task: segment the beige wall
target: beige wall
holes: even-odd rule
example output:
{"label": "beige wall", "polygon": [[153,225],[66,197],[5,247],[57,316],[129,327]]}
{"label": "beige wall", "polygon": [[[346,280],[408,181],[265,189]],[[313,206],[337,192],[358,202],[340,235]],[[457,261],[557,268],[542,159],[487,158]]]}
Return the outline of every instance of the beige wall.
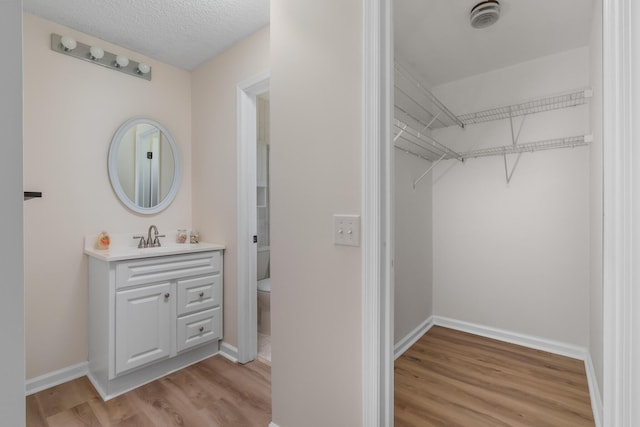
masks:
{"label": "beige wall", "polygon": [[[83,236],[106,230],[113,233],[142,232],[155,223],[161,232],[191,226],[191,128],[190,75],[186,72],[25,13],[24,21],[24,189],[43,191],[43,198],[24,204],[24,215],[27,379],[86,361],[88,353],[88,270],[87,256],[83,254]],[[117,199],[111,188],[107,171],[107,154],[112,136],[123,122],[134,116],[146,116],[159,121],[172,133],[180,148],[184,173],[179,193],[170,207],[163,212],[152,216],[141,216],[128,211]],[[72,35],[82,42],[100,44],[105,50],[127,54],[133,59],[147,61],[153,68],[152,82],[137,78],[51,51],[50,32]]]}
{"label": "beige wall", "polygon": [[[451,318],[586,347],[589,339],[589,152],[587,147],[524,153],[510,183],[506,183],[503,158],[496,156],[469,160],[463,164],[448,161],[436,166],[433,176],[434,284],[434,314]],[[434,92],[452,111],[461,114],[589,86],[589,53],[586,47],[508,67],[434,88]],[[520,143],[589,133],[589,105],[577,107],[528,116],[522,129]],[[462,150],[511,144],[509,121],[503,121],[467,126],[464,130],[449,128],[433,133],[442,142]],[[511,166],[515,157],[509,159]]]}
{"label": "beige wall", "polygon": [[602,395],[603,371],[603,246],[603,103],[602,23],[602,0],[595,0],[592,24],[590,50],[590,81],[593,92],[593,97],[591,103],[591,131],[595,137],[590,149],[590,257],[589,261],[590,269],[590,329],[589,350],[593,363],[599,387]]}
{"label": "beige wall", "polygon": [[237,152],[236,90],[238,83],[269,70],[269,29],[265,28],[195,70],[192,75],[193,176],[193,191],[196,196],[193,200],[193,226],[198,229],[202,240],[220,243],[226,246],[224,262],[224,342],[237,346],[237,247],[236,243],[237,223]]}
{"label": "beige wall", "polygon": [[332,214],[361,212],[362,45],[362,2],[355,0],[272,0],[271,5],[271,264],[272,291],[271,298],[273,359],[272,368],[272,389],[273,421],[281,427],[358,426],[362,421],[361,382],[362,361],[361,286],[361,248],[334,245],[332,237]]}
{"label": "beige wall", "polygon": [[432,226],[432,174],[427,174],[413,189],[413,182],[431,166],[430,162],[399,150],[395,150],[395,259],[394,302],[395,306],[394,321],[394,343],[398,343],[433,314],[433,249]]}

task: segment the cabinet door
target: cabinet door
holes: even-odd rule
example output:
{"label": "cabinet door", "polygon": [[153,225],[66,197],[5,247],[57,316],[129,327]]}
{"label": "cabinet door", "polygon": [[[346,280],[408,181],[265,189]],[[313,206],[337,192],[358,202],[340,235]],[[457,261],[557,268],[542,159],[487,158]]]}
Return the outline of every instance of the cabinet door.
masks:
{"label": "cabinet door", "polygon": [[171,326],[172,304],[175,304],[174,297],[171,293],[171,286],[170,282],[167,282],[135,289],[118,291],[116,295],[116,328],[115,332],[116,374],[132,369],[169,356],[171,348]]}

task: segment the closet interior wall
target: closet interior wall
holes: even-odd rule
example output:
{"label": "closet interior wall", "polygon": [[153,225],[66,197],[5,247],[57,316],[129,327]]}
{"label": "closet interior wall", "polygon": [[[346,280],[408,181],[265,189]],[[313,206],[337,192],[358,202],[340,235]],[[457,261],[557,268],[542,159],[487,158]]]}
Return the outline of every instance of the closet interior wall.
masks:
{"label": "closet interior wall", "polygon": [[431,166],[430,162],[400,150],[395,150],[395,220],[394,304],[395,308],[394,335],[394,344],[398,344],[415,329],[432,316],[433,312],[433,264],[432,196],[431,173],[426,177],[424,184],[413,187],[414,179]]}
{"label": "closet interior wall", "polygon": [[[434,313],[440,316],[583,347],[587,347],[589,330],[589,147],[578,147],[523,154],[511,182],[506,184],[503,158],[498,156],[468,160],[464,163],[444,162],[435,168],[433,174],[434,283]],[[433,88],[433,92],[454,111],[465,113],[589,86],[589,49],[585,47],[511,66]],[[520,137],[521,141],[533,141],[589,133],[589,104],[527,116]],[[511,140],[509,119],[467,126],[464,130],[451,127],[433,131],[437,139],[450,142],[453,149],[469,150],[509,144]]]}
{"label": "closet interior wall", "polygon": [[[585,47],[519,64],[435,87],[417,87],[405,77],[406,68],[396,66],[395,116],[396,174],[396,343],[432,315],[584,347],[588,344],[589,302],[588,279],[589,235],[589,150],[583,138],[589,131],[589,105],[581,99],[574,103],[580,105],[516,117],[469,124],[469,113],[564,93],[575,92],[589,87],[589,49]],[[578,147],[503,156],[473,158],[469,153],[493,151],[513,147],[514,135],[523,143],[577,136]],[[420,206],[431,205],[432,217],[414,206],[424,187],[432,187],[431,201]],[[429,293],[433,310],[407,310],[411,303]],[[434,257],[421,265],[422,270],[411,272],[409,251],[425,260],[431,252]],[[431,107],[439,102],[447,107],[439,114]],[[424,180],[416,184],[416,178],[434,166]],[[407,164],[409,156],[414,158],[414,171]],[[507,167],[516,174],[506,181]],[[429,235],[418,244],[415,235]],[[468,120],[463,127],[456,119]],[[455,112],[452,119],[446,110]]]}
{"label": "closet interior wall", "polygon": [[[441,157],[444,152],[429,144],[429,131],[424,129],[429,124],[434,128],[452,125],[451,119],[443,115],[439,120],[434,118],[437,113],[438,108],[416,84],[417,82],[409,78],[408,70],[402,69],[396,63],[395,82],[395,120],[396,127],[394,172],[395,238],[394,279],[394,342],[397,352],[405,346],[412,333],[427,321],[433,314],[433,259],[432,196],[431,173],[426,174],[418,185],[414,185],[415,181]],[[400,131],[406,125],[412,128]]]}

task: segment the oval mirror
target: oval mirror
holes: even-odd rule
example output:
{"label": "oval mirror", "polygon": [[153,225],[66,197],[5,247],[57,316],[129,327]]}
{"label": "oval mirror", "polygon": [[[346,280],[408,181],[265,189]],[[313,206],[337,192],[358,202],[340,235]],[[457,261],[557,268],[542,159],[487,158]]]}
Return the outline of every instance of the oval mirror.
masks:
{"label": "oval mirror", "polygon": [[109,151],[108,162],[109,177],[114,191],[123,204],[133,211],[144,214],[153,214],[164,210],[173,200],[177,194],[180,182],[181,172],[181,165],[178,147],[172,136],[160,123],[148,118],[133,118],[122,124],[113,137]]}

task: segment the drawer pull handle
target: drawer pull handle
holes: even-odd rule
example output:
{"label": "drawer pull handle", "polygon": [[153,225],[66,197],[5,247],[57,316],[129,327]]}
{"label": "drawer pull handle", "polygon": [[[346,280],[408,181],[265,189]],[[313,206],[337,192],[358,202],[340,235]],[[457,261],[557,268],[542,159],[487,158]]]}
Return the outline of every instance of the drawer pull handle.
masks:
{"label": "drawer pull handle", "polygon": [[165,299],[171,298],[170,297],[170,293],[165,293],[164,295]]}
{"label": "drawer pull handle", "polygon": [[199,331],[202,332],[204,331],[204,326],[200,326]]}
{"label": "drawer pull handle", "polygon": [[204,296],[204,292],[200,292],[199,295],[200,298],[203,298]]}

